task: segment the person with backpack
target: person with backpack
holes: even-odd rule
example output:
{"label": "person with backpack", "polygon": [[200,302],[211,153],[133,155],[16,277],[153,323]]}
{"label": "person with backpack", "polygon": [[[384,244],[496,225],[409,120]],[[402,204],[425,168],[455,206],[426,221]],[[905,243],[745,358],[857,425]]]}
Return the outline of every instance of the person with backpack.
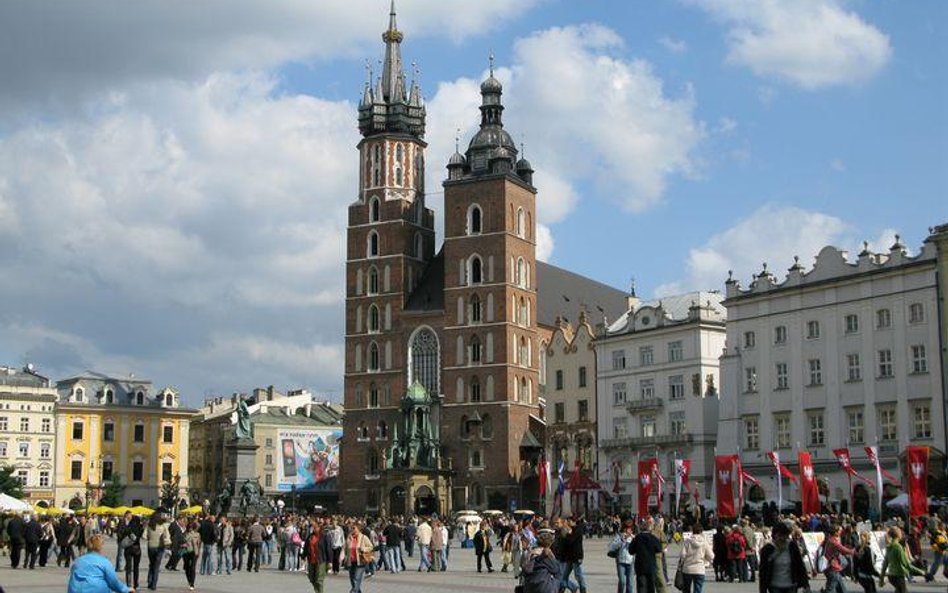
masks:
{"label": "person with backpack", "polygon": [[843,545],[840,540],[841,529],[837,524],[830,527],[823,545],[823,556],[826,558],[827,564],[824,574],[827,580],[824,590],[825,593],[847,593],[843,584],[841,572],[846,561],[845,557],[853,555],[856,551]]}
{"label": "person with backpack", "polygon": [[734,582],[735,579],[742,583],[746,581],[746,555],[747,541],[737,525],[733,525],[726,537],[728,567],[729,565],[728,578],[729,582]]}
{"label": "person with backpack", "polygon": [[139,586],[139,574],[141,555],[141,547],[140,542],[143,531],[143,526],[138,518],[132,516],[131,512],[126,512],[116,531],[116,538],[120,543],[123,551],[125,566],[125,582],[132,585],[137,590]]}
{"label": "person with backpack", "polygon": [[791,538],[791,528],[787,523],[780,521],[773,525],[771,532],[772,540],[762,547],[759,554],[759,562],[758,585],[759,593],[795,593],[800,589],[809,590],[809,581],[803,559],[803,552]]}
{"label": "person with backpack", "polygon": [[929,543],[934,556],[928,572],[925,578],[927,583],[933,581],[938,570],[939,566],[944,566],[943,573],[946,578],[948,578],[948,560],[946,560],[946,552],[948,552],[948,537],[943,524],[936,524],[930,531],[930,536]]}
{"label": "person with backpack", "polygon": [[633,540],[634,530],[634,522],[631,520],[626,520],[622,525],[613,538],[607,549],[607,556],[615,559],[618,580],[617,593],[633,593],[633,577],[632,566],[633,558],[629,551],[629,546]]}
{"label": "person with backpack", "polygon": [[643,524],[628,547],[628,551],[634,558],[634,567],[636,578],[636,593],[657,593],[657,585],[656,581],[657,573],[660,569],[657,561],[662,551],[662,545],[659,539]]}
{"label": "person with backpack", "polygon": [[557,593],[561,579],[561,567],[551,548],[554,540],[553,532],[543,531],[537,537],[538,547],[524,556],[521,573],[521,577],[524,593]]}

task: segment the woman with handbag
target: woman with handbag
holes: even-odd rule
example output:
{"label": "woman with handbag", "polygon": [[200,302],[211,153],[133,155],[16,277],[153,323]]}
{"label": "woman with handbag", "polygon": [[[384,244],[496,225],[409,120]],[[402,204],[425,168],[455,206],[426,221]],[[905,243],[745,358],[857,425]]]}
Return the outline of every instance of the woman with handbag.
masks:
{"label": "woman with handbag", "polygon": [[116,537],[122,546],[125,564],[125,582],[137,590],[139,586],[139,572],[141,556],[140,540],[143,532],[142,525],[137,517],[133,517],[130,512],[126,512],[116,531]]}
{"label": "woman with handbag", "polygon": [[162,517],[158,513],[154,513],[150,518],[147,526],[145,530],[145,535],[149,562],[147,587],[151,590],[156,590],[165,550],[170,543],[170,532]]}
{"label": "woman with handbag", "polygon": [[537,537],[538,547],[530,552],[523,562],[522,579],[524,593],[558,593],[562,569],[551,548],[554,540],[553,533],[543,532]]}
{"label": "woman with handbag", "polygon": [[684,539],[679,565],[675,578],[675,587],[686,593],[702,593],[707,565],[714,562],[714,554],[711,542],[705,537],[701,524],[696,522],[692,528],[691,538]]}
{"label": "woman with handbag", "polygon": [[362,584],[366,566],[374,561],[374,547],[370,538],[363,533],[364,524],[359,520],[353,524],[345,543],[345,554],[348,566],[350,581],[350,593],[362,593]]}
{"label": "woman with handbag", "polygon": [[201,553],[202,545],[197,523],[192,521],[187,527],[184,537],[184,542],[182,546],[182,556],[185,574],[190,590],[194,590],[197,563]]}

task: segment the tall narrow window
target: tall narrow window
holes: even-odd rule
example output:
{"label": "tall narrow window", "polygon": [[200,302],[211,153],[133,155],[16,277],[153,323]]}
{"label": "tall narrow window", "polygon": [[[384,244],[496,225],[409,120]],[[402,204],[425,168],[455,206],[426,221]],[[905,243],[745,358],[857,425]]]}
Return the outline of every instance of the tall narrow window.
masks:
{"label": "tall narrow window", "polygon": [[478,284],[482,282],[482,263],[480,257],[476,256],[472,256],[470,261],[471,277],[471,284]]}
{"label": "tall narrow window", "polygon": [[396,185],[401,186],[403,185],[403,148],[401,144],[398,144],[396,148],[396,152],[394,168],[395,176],[396,176],[395,183]]}
{"label": "tall narrow window", "polygon": [[470,344],[470,364],[480,364],[481,360],[481,344],[479,339],[476,335],[471,337]]}
{"label": "tall narrow window", "polygon": [[369,352],[368,371],[378,371],[380,368],[380,357],[379,348],[376,343],[372,342],[369,347]]}
{"label": "tall narrow window", "polygon": [[379,310],[377,306],[373,304],[369,307],[368,314],[368,328],[369,332],[378,332],[380,329],[380,314]]}
{"label": "tall narrow window", "polygon": [[369,232],[367,239],[367,257],[377,257],[379,254],[379,237],[377,232],[373,230]]}
{"label": "tall narrow window", "polygon": [[472,294],[470,301],[470,322],[473,324],[480,323],[482,319],[482,304],[477,294]]}
{"label": "tall narrow window", "polygon": [[523,208],[519,208],[517,211],[517,236],[522,238],[525,237],[525,214]]}
{"label": "tall narrow window", "polygon": [[380,222],[380,201],[378,197],[373,197],[370,202],[370,222]]}
{"label": "tall narrow window", "polygon": [[381,186],[381,172],[382,168],[381,161],[381,148],[377,143],[373,148],[372,164],[373,180],[373,186]]}
{"label": "tall narrow window", "polygon": [[379,276],[377,268],[374,266],[370,266],[367,276],[367,294],[371,295],[379,293]]}
{"label": "tall narrow window", "polygon": [[480,234],[482,231],[482,212],[480,207],[476,203],[470,207],[468,225],[468,234]]}
{"label": "tall narrow window", "polygon": [[477,377],[472,377],[470,383],[470,402],[477,403],[481,401],[481,392],[479,380]]}

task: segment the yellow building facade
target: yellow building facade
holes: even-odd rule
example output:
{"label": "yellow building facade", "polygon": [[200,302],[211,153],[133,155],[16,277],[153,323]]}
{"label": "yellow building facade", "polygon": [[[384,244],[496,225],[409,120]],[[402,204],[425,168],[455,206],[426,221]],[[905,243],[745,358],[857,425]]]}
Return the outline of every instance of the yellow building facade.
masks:
{"label": "yellow building facade", "polygon": [[107,483],[117,479],[126,486],[123,503],[130,506],[141,504],[152,507],[159,505],[162,484],[179,478],[179,496],[186,498],[189,485],[187,472],[188,462],[189,424],[196,410],[180,407],[179,394],[170,387],[155,391],[150,381],[133,378],[118,378],[91,372],[82,375],[59,381],[56,386],[59,396],[56,417],[56,492],[57,504],[77,506],[97,503]]}

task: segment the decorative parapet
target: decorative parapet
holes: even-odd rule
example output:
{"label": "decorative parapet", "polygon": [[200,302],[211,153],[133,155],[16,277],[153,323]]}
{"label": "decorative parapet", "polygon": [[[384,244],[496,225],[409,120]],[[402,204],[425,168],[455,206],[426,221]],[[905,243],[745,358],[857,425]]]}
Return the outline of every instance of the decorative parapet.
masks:
{"label": "decorative parapet", "polygon": [[868,273],[881,272],[935,260],[937,256],[936,247],[930,242],[924,243],[916,256],[910,256],[900,238],[898,234],[888,253],[874,253],[869,250],[867,241],[853,264],[849,260],[848,252],[832,246],[825,246],[816,257],[813,268],[807,272],[796,256],[783,282],[778,282],[773,272],[769,271],[766,262],[762,267],[762,271],[755,275],[747,289],[743,289],[730,270],[726,283],[726,299],[746,297],[794,287],[803,287],[831,280],[838,281]]}

